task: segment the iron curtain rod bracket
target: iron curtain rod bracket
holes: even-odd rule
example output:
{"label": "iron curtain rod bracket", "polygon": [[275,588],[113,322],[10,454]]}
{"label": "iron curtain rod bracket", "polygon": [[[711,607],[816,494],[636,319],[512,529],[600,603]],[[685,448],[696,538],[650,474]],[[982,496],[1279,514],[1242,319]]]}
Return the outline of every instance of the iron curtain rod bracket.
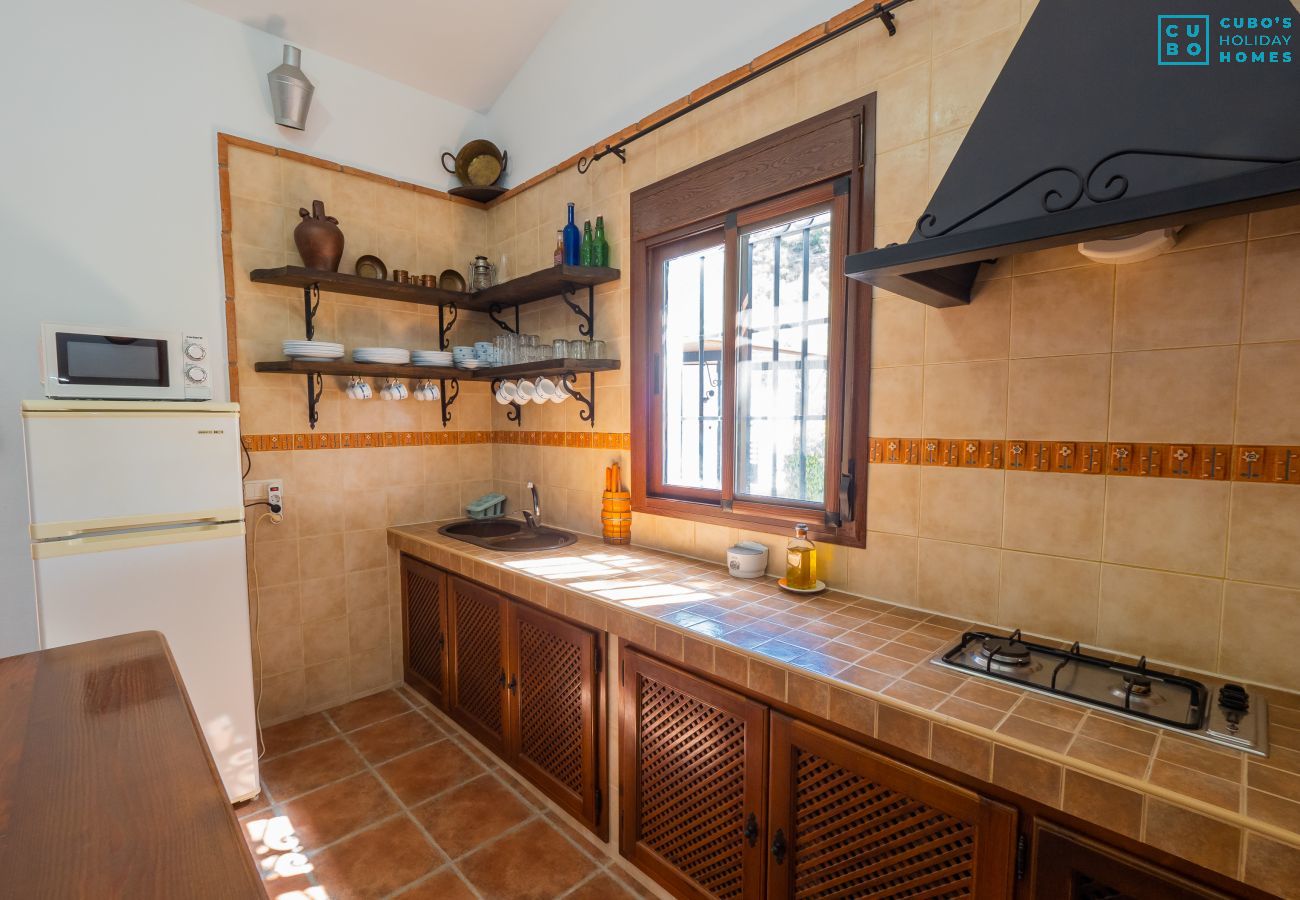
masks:
{"label": "iron curtain rod bracket", "polygon": [[[521,418],[521,406],[516,402],[511,402],[507,404],[509,408],[506,412],[506,417],[508,421],[512,421],[516,423],[518,427],[522,427]],[[491,383],[491,390],[494,396],[497,393],[498,389],[505,379],[498,378],[494,378]]]}
{"label": "iron curtain rod bracket", "polygon": [[519,304],[514,305],[514,327],[497,317],[506,308],[500,304],[492,304],[488,311],[489,317],[503,330],[510,333],[518,334],[520,331],[520,321]]}
{"label": "iron curtain rod bracket", "polygon": [[594,340],[594,285],[587,285],[588,298],[587,307],[585,311],[570,298],[577,291],[579,286],[567,284],[563,292],[563,299],[570,309],[583,320],[578,327],[580,335]]}
{"label": "iron curtain rod bracket", "polygon": [[314,320],[320,306],[320,292],[318,282],[304,286],[304,312],[305,334],[307,341],[313,340],[315,331]]}
{"label": "iron curtain rod bracket", "polygon": [[[458,315],[457,307],[454,302],[446,305],[438,305],[439,350],[446,350],[450,345],[448,334],[457,321]],[[444,321],[446,311],[451,314]]]}
{"label": "iron curtain rod bracket", "polygon": [[582,421],[589,423],[590,427],[594,430],[595,416],[595,371],[588,372],[589,395],[585,395],[575,387],[577,376],[573,371],[566,371],[560,377],[573,398],[586,408],[579,410],[579,416]]}
{"label": "iron curtain rod bracket", "polygon": [[608,155],[615,155],[626,164],[626,147],[633,142],[772,70],[871,20],[880,19],[891,38],[897,33],[897,23],[892,11],[912,0],[889,0],[875,3],[871,9],[857,18],[848,21],[769,65],[749,72],[711,93],[687,103],[679,109],[635,132],[613,145],[607,143],[603,149],[593,153],[590,157],[585,155],[579,158],[576,168],[580,174],[585,174],[594,162]]}
{"label": "iron curtain rod bracket", "polygon": [[[459,395],[459,380],[455,378],[447,379],[439,379],[440,385],[441,418],[444,430],[451,421],[451,414],[450,409]],[[448,387],[448,379],[450,383],[450,391]]]}
{"label": "iron curtain rod bracket", "polygon": [[318,404],[323,393],[323,379],[320,373],[311,373],[306,376],[307,386],[308,419],[310,428],[314,431],[319,419]]}

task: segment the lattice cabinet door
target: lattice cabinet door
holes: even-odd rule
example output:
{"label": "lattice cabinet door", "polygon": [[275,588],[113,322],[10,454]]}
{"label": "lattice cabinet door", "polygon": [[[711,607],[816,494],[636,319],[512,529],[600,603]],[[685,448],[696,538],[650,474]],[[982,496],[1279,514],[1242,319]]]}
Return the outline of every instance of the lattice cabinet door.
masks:
{"label": "lattice cabinet door", "polygon": [[448,706],[453,717],[496,753],[504,755],[507,720],[506,631],[508,600],[502,595],[454,576],[448,576],[448,630],[450,645],[450,675]]}
{"label": "lattice cabinet door", "polygon": [[629,650],[623,654],[621,673],[621,703],[620,852],[678,897],[752,898],[762,896],[764,794],[767,707]]}
{"label": "lattice cabinet door", "polygon": [[1033,836],[1033,897],[1043,900],[1226,900],[1231,896],[1113,848],[1049,823],[1036,820]]}
{"label": "lattice cabinet door", "polygon": [[793,719],[773,713],[771,726],[767,872],[769,900],[776,898],[977,898],[983,900],[1011,897],[1014,880],[1016,811]]}
{"label": "lattice cabinet door", "polygon": [[596,831],[602,823],[598,732],[600,700],[597,633],[521,603],[511,603],[509,684],[510,722],[508,755],[518,770],[545,791],[561,807]]}
{"label": "lattice cabinet door", "polygon": [[445,636],[446,612],[445,607],[446,577],[443,572],[418,560],[403,555],[401,559],[401,586],[402,592],[404,681],[437,705],[445,708],[446,667]]}

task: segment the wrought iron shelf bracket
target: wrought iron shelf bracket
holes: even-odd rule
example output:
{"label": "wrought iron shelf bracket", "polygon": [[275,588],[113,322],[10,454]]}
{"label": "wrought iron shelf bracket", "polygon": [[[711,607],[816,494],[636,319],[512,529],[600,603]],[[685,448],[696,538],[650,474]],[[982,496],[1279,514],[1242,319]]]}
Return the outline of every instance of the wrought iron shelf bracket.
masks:
{"label": "wrought iron shelf bracket", "polygon": [[562,295],[567,306],[583,320],[578,326],[578,330],[581,335],[590,339],[594,339],[595,328],[594,285],[587,285],[588,298],[586,310],[572,300],[571,296],[576,293],[581,286],[568,284]]}
{"label": "wrought iron shelf bracket", "polygon": [[318,404],[323,393],[323,379],[320,373],[313,373],[306,376],[308,415],[309,427],[314,430],[319,420]]}
{"label": "wrought iron shelf bracket", "polygon": [[314,320],[321,302],[319,284],[315,283],[304,286],[304,313],[305,335],[307,340],[313,340],[315,331]]}
{"label": "wrought iron shelf bracket", "polygon": [[[521,418],[521,406],[515,402],[509,402],[506,414],[507,420],[515,422],[518,427],[522,427]],[[508,379],[494,378],[491,383],[491,392],[495,395],[500,385]]]}
{"label": "wrought iron shelf bracket", "polygon": [[[452,378],[450,379],[439,379],[440,387],[441,418],[444,430],[451,421],[451,408],[458,397],[460,392],[459,379]],[[450,390],[447,384],[450,380]]]}
{"label": "wrought iron shelf bracket", "polygon": [[489,317],[503,330],[507,332],[516,334],[520,333],[520,319],[519,304],[514,304],[514,323],[513,328],[509,323],[498,318],[498,314],[502,312],[506,307],[500,304],[493,304],[488,311]]}
{"label": "wrought iron shelf bracket", "polygon": [[444,306],[439,304],[438,309],[439,349],[444,350],[448,349],[450,345],[448,334],[457,321],[458,315],[458,309],[454,302]]}
{"label": "wrought iron shelf bracket", "polygon": [[573,398],[586,408],[578,410],[581,421],[588,422],[591,428],[595,428],[595,372],[588,372],[588,395],[584,395],[575,385],[577,377],[576,373],[570,371],[562,374],[560,378]]}

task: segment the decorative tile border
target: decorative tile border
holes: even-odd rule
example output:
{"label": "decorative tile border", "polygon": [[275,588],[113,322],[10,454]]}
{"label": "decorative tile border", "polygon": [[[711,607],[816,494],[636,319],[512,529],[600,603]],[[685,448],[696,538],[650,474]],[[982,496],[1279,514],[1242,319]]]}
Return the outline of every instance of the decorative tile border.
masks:
{"label": "decorative tile border", "polygon": [[1171,478],[1264,483],[1300,484],[1300,446],[1174,444],[1007,440],[1003,441],[950,438],[869,438],[869,460],[873,463],[1015,470],[1019,471]]}
{"label": "decorative tile border", "polygon": [[407,447],[420,446],[445,446],[463,444],[491,444],[630,450],[631,436],[627,433],[514,431],[435,431],[254,434],[241,436],[242,444],[249,452]]}

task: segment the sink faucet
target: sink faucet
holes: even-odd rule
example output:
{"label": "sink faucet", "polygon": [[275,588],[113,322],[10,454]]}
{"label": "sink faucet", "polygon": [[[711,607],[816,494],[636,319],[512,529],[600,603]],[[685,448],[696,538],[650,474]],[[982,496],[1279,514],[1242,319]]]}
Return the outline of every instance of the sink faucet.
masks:
{"label": "sink faucet", "polygon": [[537,489],[534,483],[530,481],[527,483],[527,487],[531,494],[533,508],[531,512],[523,509],[522,514],[529,527],[535,530],[541,525],[541,516],[540,503]]}

